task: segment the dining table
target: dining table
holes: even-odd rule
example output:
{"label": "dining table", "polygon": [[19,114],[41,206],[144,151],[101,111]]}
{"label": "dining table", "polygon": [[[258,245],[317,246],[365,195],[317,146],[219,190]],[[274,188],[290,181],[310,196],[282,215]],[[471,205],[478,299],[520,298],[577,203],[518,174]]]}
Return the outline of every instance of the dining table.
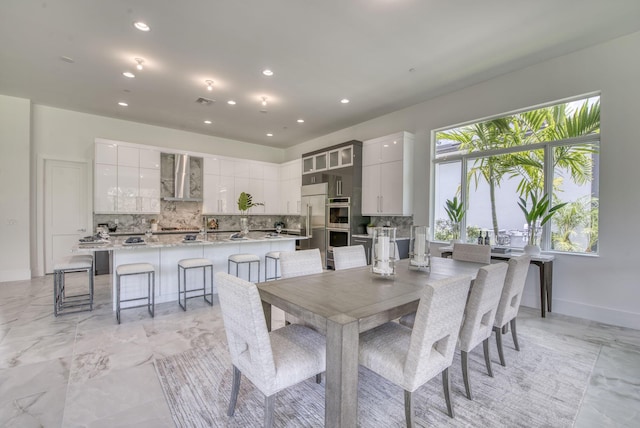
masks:
{"label": "dining table", "polygon": [[326,334],[325,417],[325,427],[357,427],[359,334],[412,312],[416,311],[425,286],[428,282],[457,275],[467,275],[473,280],[482,264],[436,257],[432,257],[429,269],[410,269],[408,259],[397,262],[394,275],[382,276],[372,273],[370,266],[335,271],[329,270],[316,274],[291,278],[285,278],[258,284],[267,326],[271,328],[271,307],[275,306],[296,317],[302,322]]}

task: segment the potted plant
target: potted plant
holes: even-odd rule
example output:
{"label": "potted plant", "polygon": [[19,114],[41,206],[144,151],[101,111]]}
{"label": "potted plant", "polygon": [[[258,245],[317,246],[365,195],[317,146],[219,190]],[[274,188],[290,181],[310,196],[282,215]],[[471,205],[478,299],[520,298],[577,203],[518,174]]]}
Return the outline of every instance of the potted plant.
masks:
{"label": "potted plant", "polygon": [[540,254],[539,237],[539,229],[549,221],[557,211],[568,203],[562,203],[549,207],[550,203],[550,196],[546,194],[539,198],[534,191],[530,190],[527,198],[531,200],[531,204],[529,208],[526,199],[520,197],[518,204],[524,214],[527,225],[527,244],[524,248],[525,253],[535,255]]}
{"label": "potted plant", "polygon": [[371,236],[373,233],[373,229],[376,227],[374,223],[373,222],[369,222],[366,226],[366,228],[367,234]]}
{"label": "potted plant", "polygon": [[463,207],[462,200],[458,201],[457,196],[454,196],[453,200],[447,199],[445,203],[445,210],[452,224],[452,228],[453,238],[451,241],[452,244],[456,242],[460,242],[460,224],[464,216],[465,211]]}
{"label": "potted plant", "polygon": [[259,203],[253,202],[252,197],[249,193],[243,192],[239,195],[238,202],[238,208],[240,212],[241,216],[240,220],[241,230],[241,235],[247,235],[249,231],[248,220],[248,210],[255,206],[263,206],[265,203]]}

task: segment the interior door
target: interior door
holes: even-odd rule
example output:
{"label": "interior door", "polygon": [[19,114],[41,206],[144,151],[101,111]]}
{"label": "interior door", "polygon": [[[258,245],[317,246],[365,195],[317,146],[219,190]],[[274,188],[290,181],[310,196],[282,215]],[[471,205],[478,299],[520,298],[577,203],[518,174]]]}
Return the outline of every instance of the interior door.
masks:
{"label": "interior door", "polygon": [[82,162],[61,161],[53,160],[45,160],[45,223],[44,227],[45,237],[45,273],[52,273],[55,264],[61,260],[71,255],[71,248],[77,243],[79,238],[89,234],[87,170],[87,164]]}

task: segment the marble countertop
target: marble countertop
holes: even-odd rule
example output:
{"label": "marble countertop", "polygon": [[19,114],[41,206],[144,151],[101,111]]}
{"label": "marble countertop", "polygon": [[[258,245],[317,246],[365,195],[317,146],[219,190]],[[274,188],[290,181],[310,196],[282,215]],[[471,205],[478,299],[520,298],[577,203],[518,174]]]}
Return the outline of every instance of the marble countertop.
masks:
{"label": "marble countertop", "polygon": [[267,242],[280,241],[287,241],[299,239],[306,239],[306,237],[282,234],[279,236],[273,236],[268,232],[260,231],[262,232],[250,232],[246,238],[240,239],[230,239],[231,233],[225,233],[207,234],[207,240],[202,240],[199,234],[197,241],[185,241],[184,238],[186,234],[193,235],[193,233],[169,234],[159,235],[155,234],[149,238],[144,237],[145,242],[142,244],[124,244],[128,236],[112,236],[106,243],[79,243],[72,251],[77,252],[110,251],[113,250],[131,250],[151,248],[185,247],[197,245],[219,245],[245,243]]}
{"label": "marble countertop", "polygon": [[[350,236],[357,238],[361,238],[372,239],[373,237],[373,235],[363,234],[354,234]],[[408,240],[411,238],[409,237],[401,237],[397,236],[396,239],[397,240]]]}

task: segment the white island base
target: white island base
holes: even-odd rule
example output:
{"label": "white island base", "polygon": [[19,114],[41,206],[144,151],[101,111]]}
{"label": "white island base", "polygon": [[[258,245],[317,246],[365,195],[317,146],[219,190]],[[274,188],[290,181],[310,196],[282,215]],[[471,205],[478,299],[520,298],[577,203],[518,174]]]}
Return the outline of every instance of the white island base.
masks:
{"label": "white island base", "polygon": [[[155,303],[178,301],[178,261],[187,258],[207,258],[213,262],[214,277],[216,272],[227,272],[228,258],[231,254],[244,253],[254,254],[260,256],[260,282],[265,280],[265,254],[271,251],[295,251],[295,241],[297,237],[284,236],[276,239],[251,239],[240,241],[221,240],[192,243],[151,243],[147,245],[131,247],[117,246],[112,247],[114,272],[119,265],[133,263],[150,263],[156,268],[155,287]],[[121,301],[147,295],[147,275],[133,275],[121,277]],[[196,289],[202,287],[203,276],[202,269],[191,269],[186,272],[187,289]],[[113,308],[116,309],[116,273],[113,273]],[[239,267],[239,276],[246,279],[247,275],[248,263]],[[124,308],[141,304],[139,300],[138,302],[123,302],[120,307]],[[257,282],[257,270],[254,262],[251,277],[252,282]],[[207,270],[206,280],[208,289],[210,285],[210,277]],[[269,270],[271,277],[274,271],[274,266],[270,265]],[[214,279],[213,292],[217,294],[216,284]],[[235,267],[232,263],[232,272],[235,276]]]}

